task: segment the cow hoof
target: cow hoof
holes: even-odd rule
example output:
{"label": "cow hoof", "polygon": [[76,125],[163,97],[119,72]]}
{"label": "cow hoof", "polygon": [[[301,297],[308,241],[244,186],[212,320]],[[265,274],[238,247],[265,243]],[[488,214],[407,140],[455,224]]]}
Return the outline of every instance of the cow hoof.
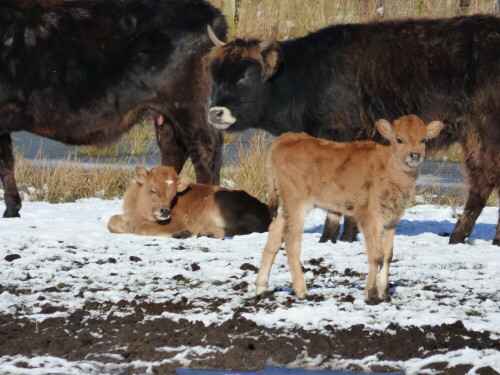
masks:
{"label": "cow hoof", "polygon": [[500,246],[500,238],[494,238],[492,244],[498,246]]}
{"label": "cow hoof", "polygon": [[340,241],[351,243],[356,241],[356,234],[352,235],[354,234],[347,233],[343,233],[340,238]]}
{"label": "cow hoof", "polygon": [[185,230],[180,232],[179,232],[172,235],[172,238],[179,239],[185,239],[191,237],[192,237],[193,233],[189,231]]}
{"label": "cow hoof", "polygon": [[337,241],[336,238],[333,238],[327,235],[323,234],[322,235],[320,238],[319,243],[325,243],[329,241],[331,241],[334,245]]}
{"label": "cow hoof", "polygon": [[465,243],[465,236],[458,235],[452,234],[450,235],[449,244],[461,244]]}
{"label": "cow hoof", "polygon": [[19,211],[17,210],[12,210],[6,209],[3,215],[3,218],[11,218],[20,217]]}

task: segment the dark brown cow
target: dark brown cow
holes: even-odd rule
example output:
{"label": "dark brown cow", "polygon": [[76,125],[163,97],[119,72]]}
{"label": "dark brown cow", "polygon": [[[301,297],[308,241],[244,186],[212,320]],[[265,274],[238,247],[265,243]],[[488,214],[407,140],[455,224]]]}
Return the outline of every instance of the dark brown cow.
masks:
{"label": "dark brown cow", "polygon": [[298,298],[304,298],[307,292],[300,264],[301,241],[305,217],[313,207],[319,207],[335,214],[347,214],[357,219],[364,237],[369,267],[365,290],[365,300],[369,305],[389,300],[388,282],[389,268],[393,252],[393,239],[397,223],[410,203],[416,182],[425,154],[425,143],[436,136],[444,126],[440,121],[434,121],[427,125],[413,114],[395,120],[392,126],[385,120],[379,120],[374,126],[391,143],[388,147],[372,141],[341,143],[315,138],[303,133],[287,133],[277,138],[272,147],[269,162],[269,207],[278,214],[269,227],[269,234],[256,282],[258,295],[267,291],[269,273],[276,254],[284,241],[292,277],[293,290]]}
{"label": "dark brown cow", "polygon": [[179,177],[173,168],[168,166],[161,166],[154,168],[148,172],[143,166],[137,166],[135,181],[127,190],[124,197],[124,215],[114,215],[110,220],[108,226],[110,231],[116,233],[132,233],[141,235],[184,238],[194,236],[208,236],[218,238],[267,231],[271,219],[267,205],[261,202],[244,191],[227,189],[218,186],[192,183],[184,177]]}
{"label": "dark brown cow", "polygon": [[[220,130],[239,131],[252,127],[264,129],[275,135],[288,131],[304,132],[317,137],[338,141],[347,141],[372,139],[381,141],[373,125],[380,118],[392,120],[412,112],[427,121],[438,119],[447,125],[434,142],[429,143],[431,148],[442,147],[457,142],[462,145],[469,185],[469,194],[465,209],[450,237],[450,243],[464,242],[492,191],[500,185],[500,18],[486,14],[442,19],[419,19],[380,21],[363,24],[334,25],[300,38],[277,42],[275,33],[266,41],[237,39],[225,44],[212,37],[218,46],[213,48],[206,62],[213,80],[209,121]],[[500,225],[492,242],[500,246]]]}
{"label": "dark brown cow", "polygon": [[203,0],[90,0],[86,1],[42,0],[25,1],[3,0],[0,4],[0,175],[5,193],[6,210],[3,217],[19,216],[21,201],[15,182],[11,133],[23,130],[71,144],[104,144],[115,140],[145,116],[155,119],[162,163],[171,165],[179,172],[188,157],[192,159],[198,181],[206,183],[218,183],[221,162],[221,134],[208,126],[206,118],[209,84],[200,59],[212,45],[206,33],[206,25],[212,25],[222,36],[226,30],[225,20],[218,10]]}

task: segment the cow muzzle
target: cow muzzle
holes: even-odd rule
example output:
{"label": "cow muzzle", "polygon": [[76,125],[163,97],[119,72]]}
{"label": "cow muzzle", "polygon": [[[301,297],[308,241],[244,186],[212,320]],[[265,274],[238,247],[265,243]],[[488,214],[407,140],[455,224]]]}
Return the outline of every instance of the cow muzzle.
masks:
{"label": "cow muzzle", "polygon": [[230,110],[225,107],[213,107],[209,109],[208,119],[209,123],[213,126],[220,130],[224,130],[228,128],[236,122],[236,118],[232,115]]}

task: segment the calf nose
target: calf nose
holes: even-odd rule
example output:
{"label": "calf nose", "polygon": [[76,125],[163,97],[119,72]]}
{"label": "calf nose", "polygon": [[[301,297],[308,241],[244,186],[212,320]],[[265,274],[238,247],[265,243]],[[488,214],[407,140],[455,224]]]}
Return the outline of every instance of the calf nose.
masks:
{"label": "calf nose", "polygon": [[168,209],[161,209],[160,212],[162,217],[167,218],[170,216],[170,210]]}
{"label": "calf nose", "polygon": [[410,152],[410,157],[411,161],[416,162],[420,161],[420,153],[416,152],[412,152],[411,154]]}

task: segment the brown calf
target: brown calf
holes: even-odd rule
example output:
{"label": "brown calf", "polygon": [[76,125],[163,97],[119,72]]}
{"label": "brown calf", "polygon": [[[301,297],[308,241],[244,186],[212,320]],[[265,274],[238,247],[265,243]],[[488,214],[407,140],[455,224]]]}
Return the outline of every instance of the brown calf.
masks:
{"label": "brown calf", "polygon": [[[269,206],[275,210],[281,207],[269,228],[269,233],[256,283],[258,296],[267,291],[270,270],[277,252],[284,241],[292,278],[293,289],[298,298],[305,298],[306,288],[300,264],[301,238],[306,215],[314,206],[324,209],[331,214],[347,214],[358,220],[365,241],[369,267],[365,290],[365,302],[371,304],[390,300],[388,289],[389,265],[392,259],[393,241],[396,225],[410,202],[419,171],[424,158],[426,141],[437,136],[443,127],[442,122],[434,121],[427,125],[416,116],[410,115],[396,119],[392,125],[385,120],[379,120],[375,125],[378,131],[391,142],[389,147],[370,141],[347,143],[340,143],[314,138],[303,133],[287,133],[277,138],[272,147],[269,163]],[[378,269],[381,273],[376,284]]]}
{"label": "brown calf", "polygon": [[136,176],[135,181],[127,190],[124,197],[124,215],[113,215],[108,224],[108,229],[114,233],[131,233],[143,235],[183,238],[194,236],[208,236],[220,238],[230,236],[267,231],[271,219],[267,205],[243,191],[226,189],[216,186],[192,183],[188,179],[178,176],[172,167],[160,166],[148,171],[143,166],[136,166],[135,171]]}

